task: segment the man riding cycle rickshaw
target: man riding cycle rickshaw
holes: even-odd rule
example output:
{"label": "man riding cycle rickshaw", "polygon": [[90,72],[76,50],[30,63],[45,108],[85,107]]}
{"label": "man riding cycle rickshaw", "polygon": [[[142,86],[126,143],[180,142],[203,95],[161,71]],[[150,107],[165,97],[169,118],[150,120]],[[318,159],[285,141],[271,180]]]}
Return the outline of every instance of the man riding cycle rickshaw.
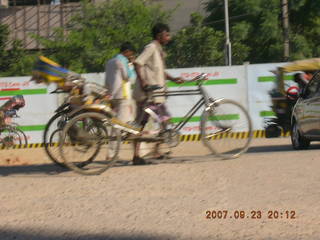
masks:
{"label": "man riding cycle rickshaw", "polygon": [[[279,137],[281,134],[281,132],[286,133],[291,130],[291,118],[292,110],[299,96],[303,89],[316,71],[320,69],[320,58],[311,58],[313,59],[298,60],[277,68],[276,70],[272,71],[276,76],[276,87],[269,92],[272,101],[272,105],[271,107],[276,117],[267,120],[267,124],[265,128],[267,138],[275,137]],[[287,80],[292,80],[297,83],[295,85],[286,83]],[[291,73],[295,73],[293,77]]]}

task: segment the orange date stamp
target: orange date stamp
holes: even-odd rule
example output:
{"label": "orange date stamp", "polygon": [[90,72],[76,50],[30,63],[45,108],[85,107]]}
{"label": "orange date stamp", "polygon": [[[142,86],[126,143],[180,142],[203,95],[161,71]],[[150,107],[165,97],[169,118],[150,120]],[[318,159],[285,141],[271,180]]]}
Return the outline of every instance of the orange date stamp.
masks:
{"label": "orange date stamp", "polygon": [[296,211],[294,210],[269,210],[265,211],[259,210],[251,210],[247,211],[243,210],[207,210],[205,213],[205,218],[209,220],[222,219],[276,219],[274,220],[281,219],[295,219],[297,218]]}

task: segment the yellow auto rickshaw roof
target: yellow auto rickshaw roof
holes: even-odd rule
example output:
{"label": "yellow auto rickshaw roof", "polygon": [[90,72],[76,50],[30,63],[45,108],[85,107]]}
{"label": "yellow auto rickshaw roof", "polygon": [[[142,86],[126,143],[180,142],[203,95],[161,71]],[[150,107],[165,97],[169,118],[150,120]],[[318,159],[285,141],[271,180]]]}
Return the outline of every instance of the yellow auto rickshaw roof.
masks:
{"label": "yellow auto rickshaw roof", "polygon": [[311,71],[320,70],[320,58],[310,58],[312,59],[308,59],[295,61],[281,67],[282,71],[285,72],[305,71]]}

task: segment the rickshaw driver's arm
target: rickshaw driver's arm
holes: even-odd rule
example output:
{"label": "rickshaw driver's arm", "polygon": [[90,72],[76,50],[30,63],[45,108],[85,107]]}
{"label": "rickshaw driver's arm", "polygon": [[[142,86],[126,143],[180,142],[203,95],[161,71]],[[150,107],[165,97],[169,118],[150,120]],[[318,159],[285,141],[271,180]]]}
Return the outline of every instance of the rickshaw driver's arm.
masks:
{"label": "rickshaw driver's arm", "polygon": [[141,88],[143,89],[148,85],[145,80],[146,79],[143,79],[141,72],[142,74],[142,66],[135,62],[133,62],[137,76],[137,79],[140,83]]}
{"label": "rickshaw driver's arm", "polygon": [[[142,66],[137,63],[134,62],[135,69],[137,74],[137,78],[140,83],[140,84],[143,90],[148,85],[147,82],[143,78],[141,72],[142,70]],[[178,84],[184,83],[186,81],[181,78],[182,77],[177,77],[175,78],[171,76],[171,75],[166,72],[165,73],[165,78],[174,82]]]}
{"label": "rickshaw driver's arm", "polygon": [[59,89],[63,90],[64,91],[68,91],[68,92],[72,90],[74,86],[75,88],[76,84],[70,81],[66,81],[63,83],[59,83],[57,84]]}
{"label": "rickshaw driver's arm", "polygon": [[184,83],[186,81],[180,77],[175,77],[177,78],[172,77],[171,75],[166,72],[165,71],[165,75],[166,79],[170,80],[178,84]]}

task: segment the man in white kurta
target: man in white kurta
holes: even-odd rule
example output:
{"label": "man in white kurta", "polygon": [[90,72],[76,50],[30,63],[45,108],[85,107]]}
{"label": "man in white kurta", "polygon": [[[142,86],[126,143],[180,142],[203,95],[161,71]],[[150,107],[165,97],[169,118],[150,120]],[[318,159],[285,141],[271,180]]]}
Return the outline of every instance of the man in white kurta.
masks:
{"label": "man in white kurta", "polygon": [[[141,54],[137,58],[134,63],[136,69],[137,77],[137,81],[135,87],[134,94],[134,98],[137,102],[137,116],[142,115],[142,107],[146,98],[146,94],[144,90],[147,86],[152,85],[157,85],[163,87],[157,91],[161,91],[166,90],[166,79],[173,81],[177,83],[182,83],[183,81],[180,77],[176,78],[171,76],[165,72],[165,53],[161,47],[165,45],[171,40],[169,27],[165,24],[159,23],[152,28],[153,41],[146,46]],[[135,148],[133,160],[133,164],[138,165],[146,164],[145,160],[139,156],[140,145],[138,142],[135,144]],[[165,97],[158,97],[154,99],[154,103],[159,105],[161,111],[164,115],[168,115],[164,104],[165,102]],[[155,150],[155,156],[158,155],[157,157],[161,157],[161,155],[158,151],[158,145]]]}

